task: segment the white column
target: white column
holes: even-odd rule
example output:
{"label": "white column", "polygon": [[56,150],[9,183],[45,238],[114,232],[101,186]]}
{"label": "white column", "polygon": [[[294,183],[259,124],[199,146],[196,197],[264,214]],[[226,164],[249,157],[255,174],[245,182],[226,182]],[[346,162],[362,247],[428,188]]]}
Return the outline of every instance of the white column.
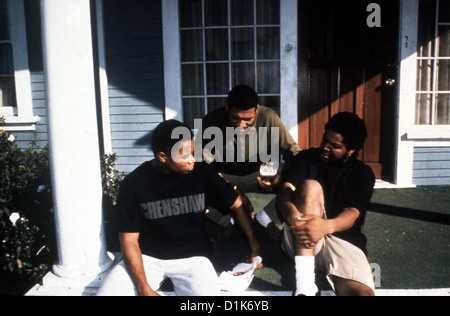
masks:
{"label": "white column", "polygon": [[281,82],[281,119],[297,143],[298,141],[298,1],[292,0],[282,0],[280,3],[280,36]]}
{"label": "white column", "polygon": [[166,119],[176,119],[183,122],[182,92],[181,79],[181,66],[179,22],[178,0],[163,0],[162,3],[163,27],[163,39],[164,61],[165,87],[165,113]]}
{"label": "white column", "polygon": [[414,141],[408,138],[408,134],[414,125],[415,115],[416,93],[417,59],[417,33],[419,0],[401,0],[401,6],[400,45],[400,66],[398,116],[397,147],[395,181],[397,185],[406,187],[413,186],[413,169]]}
{"label": "white column", "polygon": [[102,217],[102,198],[100,162],[93,59],[90,4],[90,0],[41,0],[42,35],[47,98],[48,126],[52,180],[59,254],[59,261],[52,270],[59,277],[72,279],[99,274],[109,268],[112,262],[107,256]]}

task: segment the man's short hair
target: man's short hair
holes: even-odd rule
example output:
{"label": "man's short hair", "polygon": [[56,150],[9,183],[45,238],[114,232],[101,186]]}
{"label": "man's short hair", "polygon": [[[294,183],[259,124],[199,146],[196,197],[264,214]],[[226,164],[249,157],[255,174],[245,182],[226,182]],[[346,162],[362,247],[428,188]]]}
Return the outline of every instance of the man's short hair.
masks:
{"label": "man's short hair", "polygon": [[229,107],[233,107],[237,108],[241,110],[250,110],[248,109],[256,108],[259,102],[258,99],[258,95],[253,88],[247,85],[237,85],[230,91],[228,97],[227,101]]}
{"label": "man's short hair", "polygon": [[341,134],[344,139],[344,143],[348,149],[352,149],[358,152],[363,148],[366,139],[368,135],[366,126],[363,120],[359,118],[356,114],[348,112],[341,112],[332,117],[325,127],[326,130],[330,129],[337,133]]}
{"label": "man's short hair", "polygon": [[191,140],[193,138],[193,134],[187,125],[183,123],[176,120],[169,120],[164,122],[163,122],[157,126],[152,135],[152,149],[155,156],[160,152],[170,153],[172,149],[182,138],[182,136],[178,137],[179,138],[172,139],[172,134],[175,129],[180,127],[188,130],[191,136]]}

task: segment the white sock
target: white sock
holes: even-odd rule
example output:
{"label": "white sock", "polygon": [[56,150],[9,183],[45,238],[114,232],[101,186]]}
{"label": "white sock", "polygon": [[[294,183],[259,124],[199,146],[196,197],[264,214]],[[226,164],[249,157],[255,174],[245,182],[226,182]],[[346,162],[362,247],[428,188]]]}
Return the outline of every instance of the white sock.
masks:
{"label": "white sock", "polygon": [[296,281],[296,289],[295,296],[301,295],[310,296],[314,296],[318,293],[318,289],[315,283],[315,256],[295,256]]}
{"label": "white sock", "polygon": [[270,217],[267,214],[263,208],[261,211],[257,213],[256,218],[256,219],[263,227],[267,228],[272,221]]}

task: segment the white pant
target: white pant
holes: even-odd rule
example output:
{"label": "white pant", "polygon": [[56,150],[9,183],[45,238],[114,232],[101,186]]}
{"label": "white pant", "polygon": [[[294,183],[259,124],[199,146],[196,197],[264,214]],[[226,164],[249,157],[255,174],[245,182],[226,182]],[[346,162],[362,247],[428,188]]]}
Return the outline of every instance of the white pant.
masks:
{"label": "white pant", "polygon": [[[143,261],[147,279],[149,284],[154,291],[158,291],[163,281],[170,278],[174,286],[176,295],[183,296],[216,296],[220,295],[220,288],[217,274],[210,260],[204,257],[194,257],[185,259],[171,260],[161,260],[143,255]],[[109,273],[97,294],[99,296],[134,296],[138,295],[137,291],[131,278],[128,273],[123,260]]]}

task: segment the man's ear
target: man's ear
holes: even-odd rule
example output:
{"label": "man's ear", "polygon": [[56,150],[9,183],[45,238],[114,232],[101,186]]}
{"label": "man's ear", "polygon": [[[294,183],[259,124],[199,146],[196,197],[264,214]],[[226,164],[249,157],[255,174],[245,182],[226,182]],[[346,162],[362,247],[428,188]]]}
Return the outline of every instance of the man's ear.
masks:
{"label": "man's ear", "polygon": [[161,162],[162,163],[166,163],[168,159],[167,155],[163,152],[162,151],[158,152],[156,156],[157,160]]}
{"label": "man's ear", "polygon": [[348,158],[349,158],[355,154],[356,150],[354,149],[348,150],[348,154],[347,152]]}

